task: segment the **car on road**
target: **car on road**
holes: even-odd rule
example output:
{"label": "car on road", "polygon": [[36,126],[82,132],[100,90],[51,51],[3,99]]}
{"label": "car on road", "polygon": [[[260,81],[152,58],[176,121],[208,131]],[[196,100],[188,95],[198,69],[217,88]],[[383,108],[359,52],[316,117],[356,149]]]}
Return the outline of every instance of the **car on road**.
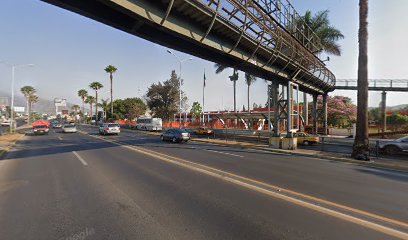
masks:
{"label": "car on road", "polygon": [[403,137],[398,139],[388,140],[380,140],[379,143],[379,147],[381,151],[385,153],[390,155],[397,154],[401,152],[408,152],[408,136]]}
{"label": "car on road", "polygon": [[52,123],[52,127],[55,128],[62,128],[62,124],[60,122],[56,121]]}
{"label": "car on road", "polygon": [[99,128],[99,133],[102,135],[114,134],[118,135],[120,132],[120,125],[115,123],[103,123]]}
{"label": "car on road", "polygon": [[209,129],[210,128],[201,127],[199,128],[195,131],[196,136],[197,135],[211,135],[213,134],[213,130]]}
{"label": "car on road", "polygon": [[160,135],[160,139],[163,141],[172,141],[173,143],[180,142],[188,142],[190,139],[190,133],[189,133],[184,129],[169,129]]}
{"label": "car on road", "polygon": [[65,133],[76,133],[77,131],[76,125],[72,124],[65,124],[62,128],[62,132]]}
{"label": "car on road", "polygon": [[319,143],[319,138],[320,137],[316,136],[303,132],[295,132],[293,136],[297,138],[297,143],[301,145],[310,145]]}
{"label": "car on road", "polygon": [[49,132],[49,127],[46,125],[36,125],[32,127],[34,128],[33,129],[34,135],[41,135],[48,134]]}
{"label": "car on road", "polygon": [[10,126],[11,124],[11,120],[10,119],[6,119],[1,122],[1,126]]}

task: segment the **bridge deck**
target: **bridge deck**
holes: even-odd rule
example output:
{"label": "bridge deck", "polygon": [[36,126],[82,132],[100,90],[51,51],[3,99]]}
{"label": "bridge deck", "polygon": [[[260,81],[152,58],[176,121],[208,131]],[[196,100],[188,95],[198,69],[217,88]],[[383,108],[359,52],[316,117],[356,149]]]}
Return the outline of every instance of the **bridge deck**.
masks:
{"label": "bridge deck", "polygon": [[[314,94],[322,94],[334,90],[335,76],[328,70],[324,64],[311,50],[311,42],[305,42],[288,30],[263,7],[260,0],[228,0],[224,1],[210,0],[117,0],[106,1],[84,0],[43,0],[50,3],[78,13],[153,42],[215,62],[247,72],[259,77],[269,80],[277,81],[281,84],[287,84],[289,80],[297,83],[302,91]],[[289,10],[280,7],[276,10],[284,12]]]}

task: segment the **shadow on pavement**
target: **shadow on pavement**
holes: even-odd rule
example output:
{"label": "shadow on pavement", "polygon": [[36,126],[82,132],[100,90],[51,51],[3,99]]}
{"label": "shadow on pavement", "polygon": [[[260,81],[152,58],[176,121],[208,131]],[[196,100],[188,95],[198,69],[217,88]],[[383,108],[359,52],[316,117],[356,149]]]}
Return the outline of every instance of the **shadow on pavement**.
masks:
{"label": "shadow on pavement", "polygon": [[377,170],[379,169],[361,168],[356,168],[355,170],[361,173],[369,174],[374,175],[385,178],[397,181],[406,182],[408,182],[408,174],[402,173],[401,171],[401,173],[391,170],[383,169]]}

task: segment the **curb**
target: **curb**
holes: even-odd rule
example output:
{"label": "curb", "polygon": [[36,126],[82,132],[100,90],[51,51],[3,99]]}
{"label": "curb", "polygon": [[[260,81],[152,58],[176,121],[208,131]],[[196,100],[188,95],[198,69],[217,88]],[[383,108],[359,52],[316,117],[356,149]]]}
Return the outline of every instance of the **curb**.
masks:
{"label": "curb", "polygon": [[21,138],[25,136],[26,135],[22,134],[21,135],[11,142],[6,147],[0,151],[0,160],[4,157],[7,152],[14,146],[16,145],[16,144]]}
{"label": "curb", "polygon": [[214,142],[203,139],[192,139],[191,141],[208,143],[218,145],[225,146],[229,146],[243,148],[259,150],[272,152],[277,153],[283,153],[292,155],[308,157],[321,159],[341,162],[352,163],[358,165],[373,167],[380,168],[403,171],[408,171],[408,166],[403,166],[391,164],[372,162],[367,162],[355,160],[343,157],[329,156],[320,153],[316,154],[312,154],[293,152],[288,151],[279,149],[273,149],[269,148],[257,147],[253,145],[237,143],[229,143],[225,142],[225,143]]}

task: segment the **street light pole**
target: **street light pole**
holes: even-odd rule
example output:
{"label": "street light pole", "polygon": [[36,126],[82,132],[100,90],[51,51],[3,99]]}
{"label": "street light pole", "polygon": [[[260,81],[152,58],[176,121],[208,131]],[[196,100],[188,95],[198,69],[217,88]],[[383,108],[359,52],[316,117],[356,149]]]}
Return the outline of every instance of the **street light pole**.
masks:
{"label": "street light pole", "polygon": [[29,64],[15,65],[11,65],[5,62],[0,62],[1,63],[12,68],[12,73],[11,92],[11,104],[10,115],[11,120],[10,125],[10,133],[14,132],[13,131],[14,125],[14,94],[15,76],[15,70],[19,67],[31,67],[35,65],[33,64]]}
{"label": "street light pole", "polygon": [[182,114],[182,97],[181,84],[182,68],[182,64],[183,62],[193,60],[192,58],[188,58],[183,60],[180,60],[172,51],[168,50],[166,51],[171,54],[176,58],[179,63],[179,97],[179,122],[180,122],[179,126],[180,130],[182,126],[181,120]]}

